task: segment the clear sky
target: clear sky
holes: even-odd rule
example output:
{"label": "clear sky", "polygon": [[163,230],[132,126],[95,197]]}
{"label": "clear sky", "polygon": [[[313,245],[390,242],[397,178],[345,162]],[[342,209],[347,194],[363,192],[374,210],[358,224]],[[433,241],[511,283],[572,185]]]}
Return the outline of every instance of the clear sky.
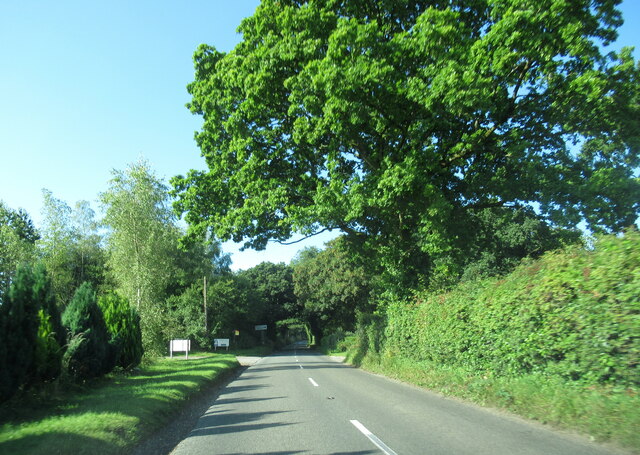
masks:
{"label": "clear sky", "polygon": [[[0,0],[0,199],[12,209],[24,208],[38,226],[41,216],[43,187],[71,205],[80,200],[88,200],[98,212],[97,195],[106,190],[112,169],[123,169],[141,157],[148,160],[158,176],[167,180],[192,168],[203,169],[204,163],[192,137],[201,124],[200,117],[191,115],[184,105],[190,99],[185,87],[193,78],[192,54],[200,42],[210,44],[223,51],[231,50],[241,38],[236,31],[241,19],[252,14],[259,0],[120,0],[106,1]],[[234,269],[251,267],[263,261],[288,262],[301,247],[321,244],[333,236],[329,234],[289,247],[272,244],[263,252],[239,252],[235,245],[228,243],[223,248],[232,255]],[[640,46],[640,0],[624,0],[621,7],[625,19],[616,48],[624,46]]]}

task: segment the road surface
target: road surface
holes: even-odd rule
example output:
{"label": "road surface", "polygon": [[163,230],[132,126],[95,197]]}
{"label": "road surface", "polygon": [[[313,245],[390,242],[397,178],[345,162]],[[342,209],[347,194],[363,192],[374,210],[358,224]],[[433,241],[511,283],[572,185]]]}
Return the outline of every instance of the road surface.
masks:
{"label": "road surface", "polygon": [[356,369],[310,351],[301,349],[266,357],[247,369],[224,389],[193,430],[173,451],[171,455],[228,454],[321,454],[476,455],[527,455],[534,454],[555,455],[603,455],[617,452],[569,435],[558,434],[515,418],[439,396],[423,390]]}

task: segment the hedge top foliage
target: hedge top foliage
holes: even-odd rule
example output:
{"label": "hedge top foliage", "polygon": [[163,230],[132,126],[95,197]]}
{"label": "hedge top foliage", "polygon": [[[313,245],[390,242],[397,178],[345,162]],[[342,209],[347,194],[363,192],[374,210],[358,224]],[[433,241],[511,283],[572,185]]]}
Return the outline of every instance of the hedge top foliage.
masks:
{"label": "hedge top foliage", "polygon": [[466,367],[485,374],[518,375],[533,372],[554,375],[591,384],[640,386],[640,232],[631,230],[620,236],[605,236],[597,239],[591,251],[577,246],[544,255],[540,260],[525,262],[507,277],[465,283],[446,293],[421,293],[412,301],[394,302],[388,307],[385,349],[388,355],[398,354],[419,360],[426,360]]}

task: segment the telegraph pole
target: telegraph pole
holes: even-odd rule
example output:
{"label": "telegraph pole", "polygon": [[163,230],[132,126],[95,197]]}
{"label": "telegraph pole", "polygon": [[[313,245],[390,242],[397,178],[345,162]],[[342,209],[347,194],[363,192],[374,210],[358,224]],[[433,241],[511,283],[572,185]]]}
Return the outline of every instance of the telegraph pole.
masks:
{"label": "telegraph pole", "polygon": [[207,279],[205,275],[203,281],[204,282],[203,293],[204,318],[204,323],[205,337],[208,338],[208,327],[207,306]]}

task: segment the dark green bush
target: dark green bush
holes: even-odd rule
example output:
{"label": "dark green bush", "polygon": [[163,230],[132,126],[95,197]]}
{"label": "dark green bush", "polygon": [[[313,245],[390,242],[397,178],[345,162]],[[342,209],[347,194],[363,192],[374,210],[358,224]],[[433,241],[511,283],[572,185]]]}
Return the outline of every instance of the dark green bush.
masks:
{"label": "dark green bush", "polygon": [[90,283],[84,282],[76,291],[74,296],[65,311],[62,318],[63,325],[67,328],[69,344],[63,358],[63,369],[68,376],[76,380],[81,380],[100,376],[112,370],[114,366],[114,357],[109,343],[110,337],[105,324],[102,313],[96,302],[96,295]]}
{"label": "dark green bush", "polygon": [[[194,284],[186,289],[182,294],[169,297],[164,304],[165,323],[163,332],[166,339],[189,339],[201,349],[209,349],[213,342],[211,333],[205,333],[205,325],[204,314],[202,304],[202,289],[198,284]],[[212,324],[211,316],[208,323]]]}
{"label": "dark green bush", "polygon": [[38,313],[39,321],[32,371],[31,375],[33,382],[41,382],[56,379],[60,374],[63,351],[66,344],[66,333],[62,324],[60,314],[55,301],[51,281],[43,265],[39,265],[34,268],[33,275],[33,298],[41,307]]}
{"label": "dark green bush", "polygon": [[33,298],[34,276],[30,267],[26,266],[18,269],[9,290],[8,295],[4,296],[0,309],[0,401],[4,401],[16,393],[23,384],[28,381],[30,371],[33,366],[39,323],[38,313],[40,308],[39,302]]}
{"label": "dark green bush", "polygon": [[59,344],[56,339],[56,332],[52,321],[52,317],[41,308],[38,314],[39,318],[39,323],[34,355],[34,361],[32,365],[33,374],[32,377],[33,382],[44,382],[56,379],[61,374],[61,368],[62,356],[64,352],[64,347]]}
{"label": "dark green bush", "polygon": [[113,351],[115,366],[127,369],[137,366],[140,362],[143,354],[142,337],[140,325],[140,317],[127,299],[114,292],[110,292],[99,297],[98,304],[102,311],[105,323],[110,335],[110,341]]}
{"label": "dark green bush", "polygon": [[[532,373],[558,376],[570,381],[581,381],[587,384],[607,384],[619,386],[640,386],[640,233],[630,230],[623,236],[606,236],[599,239],[592,250],[576,247],[544,255],[540,260],[524,263],[508,276],[464,283],[447,293],[421,293],[411,301],[391,302],[388,307],[384,346],[376,352],[389,356],[397,355],[418,361],[428,361],[465,368],[479,373],[500,376],[516,376]],[[363,321],[363,327],[359,329],[360,340],[372,350],[373,321]]]}

